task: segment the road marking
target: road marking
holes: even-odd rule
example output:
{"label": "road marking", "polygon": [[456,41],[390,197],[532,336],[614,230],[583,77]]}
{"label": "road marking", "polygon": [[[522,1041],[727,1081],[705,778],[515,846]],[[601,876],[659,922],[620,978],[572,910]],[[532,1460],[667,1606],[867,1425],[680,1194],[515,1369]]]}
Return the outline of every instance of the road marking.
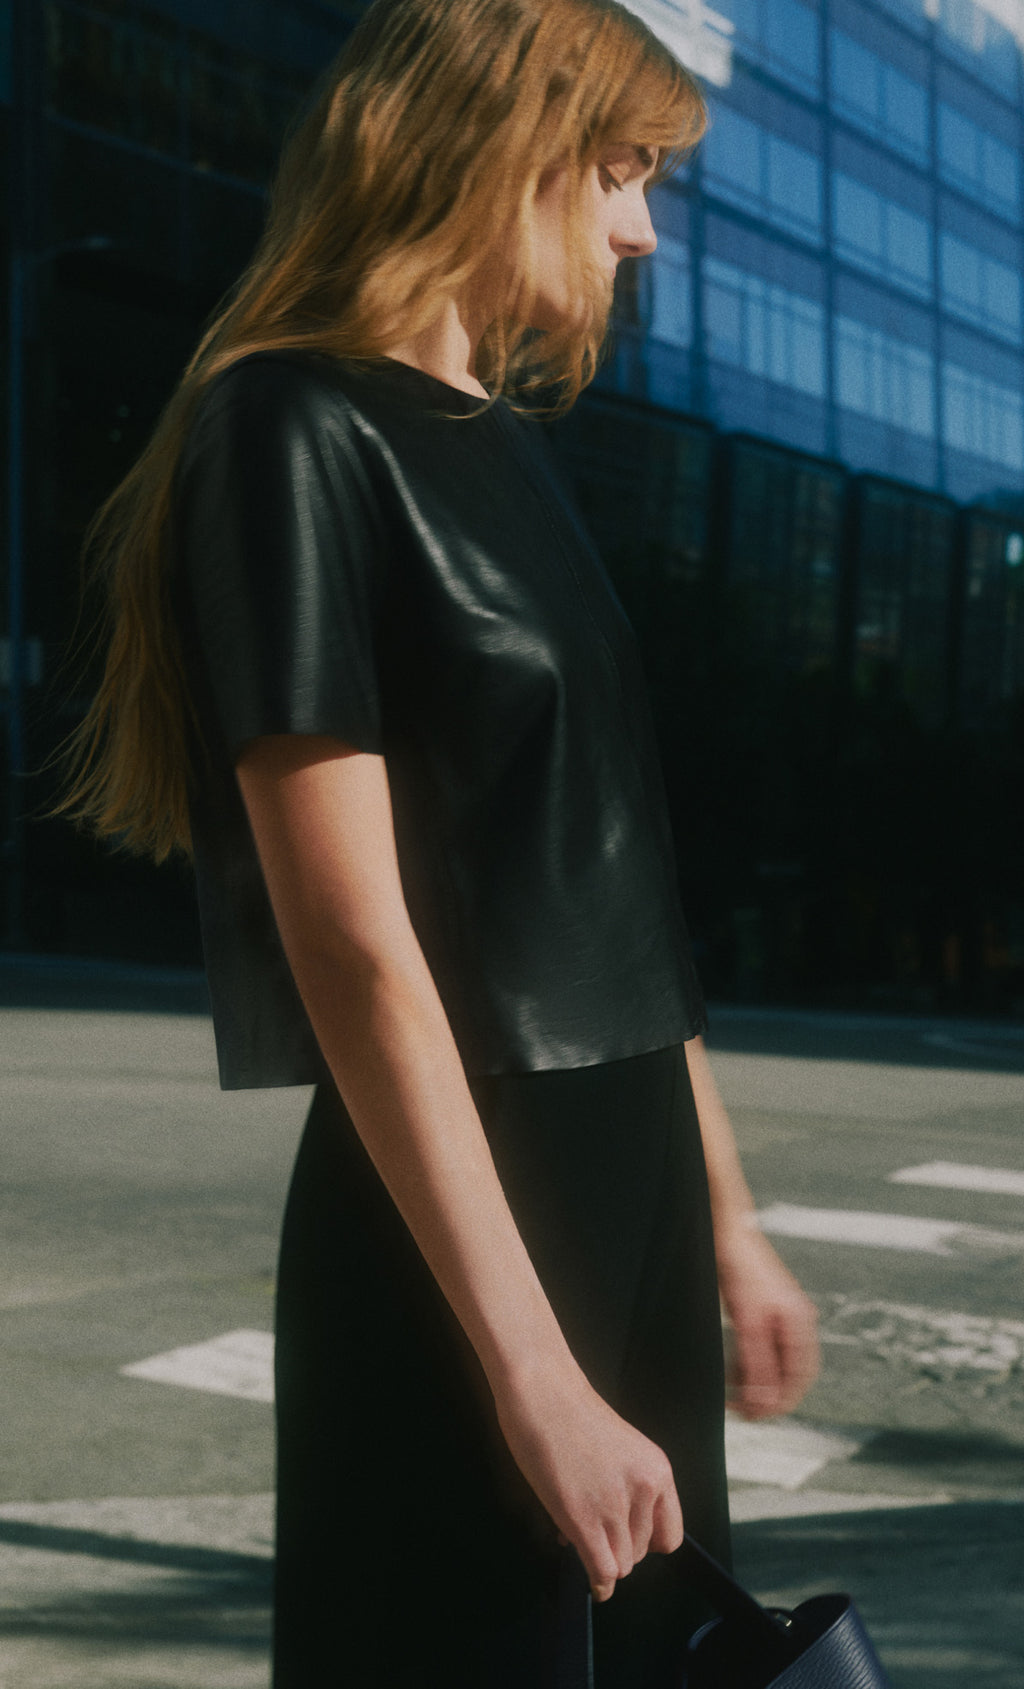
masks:
{"label": "road marking", "polygon": [[888,1182],[987,1193],[1024,1196],[1024,1172],[940,1161],[935,1161],[918,1166],[901,1169],[888,1175]]}
{"label": "road marking", "polygon": [[759,1212],[758,1220],[764,1233],[808,1240],[949,1256],[966,1253],[1011,1256],[1024,1252],[1024,1233],[999,1232],[961,1222],[885,1213],[811,1208],[779,1203]]}
{"label": "road marking", "polygon": [[956,1373],[961,1370],[1011,1375],[1024,1359],[1024,1322],[892,1303],[880,1300],[860,1301],[836,1295],[824,1316],[823,1342],[863,1346],[880,1358]]}
{"label": "road marking", "polygon": [[770,1486],[757,1486],[729,1492],[729,1517],[734,1525],[763,1520],[876,1511],[892,1512],[910,1508],[947,1505],[955,1499],[953,1495],[941,1492],[925,1495],[902,1495],[894,1492],[876,1493],[846,1493],[815,1489],[794,1492]]}
{"label": "road marking", "polygon": [[728,1415],[725,1428],[726,1465],[730,1482],[764,1484],[790,1491],[796,1490],[824,1466],[834,1459],[847,1459],[858,1452],[863,1443],[832,1432],[824,1432],[787,1419],[755,1425]]}
{"label": "road marking", "polygon": [[262,1331],[236,1330],[200,1344],[182,1347],[121,1368],[125,1376],[268,1403],[273,1402],[273,1335]]}

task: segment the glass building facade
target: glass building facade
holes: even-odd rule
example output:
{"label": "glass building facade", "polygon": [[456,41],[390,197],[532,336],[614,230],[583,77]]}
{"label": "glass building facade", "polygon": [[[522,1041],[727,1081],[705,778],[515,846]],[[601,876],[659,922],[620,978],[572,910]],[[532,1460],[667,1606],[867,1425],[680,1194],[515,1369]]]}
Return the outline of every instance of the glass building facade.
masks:
{"label": "glass building facade", "polygon": [[[623,286],[613,353],[579,415],[560,429],[566,452],[606,552],[646,646],[654,680],[672,804],[712,989],[748,996],[847,992],[875,1002],[1000,1004],[1024,1013],[1024,905],[1017,866],[1024,754],[1024,200],[1024,3],[997,0],[633,0],[633,5],[703,79],[711,125],[689,168],[651,194],[659,248]],[[617,487],[624,503],[618,531],[609,512]]]}
{"label": "glass building facade", "polygon": [[[1019,890],[1019,790],[1024,771],[1024,82],[1024,0],[630,0],[703,79],[712,122],[687,169],[651,194],[659,250],[640,266],[622,265],[611,351],[593,388],[552,434],[646,650],[689,906],[710,990],[721,995],[963,1004],[1024,1010],[1024,901]],[[6,946],[195,961],[199,949],[188,875],[127,863],[38,818],[53,790],[45,758],[76,721],[93,677],[62,666],[79,613],[79,550],[87,519],[136,458],[207,315],[243,265],[261,226],[266,182],[285,130],[316,76],[365,7],[357,0],[0,0],[0,134],[6,190],[0,220],[21,302],[23,504],[17,569],[5,558],[0,695],[8,721],[2,783],[10,798],[3,856]],[[18,686],[12,685],[13,574],[20,580]]]}
{"label": "glass building facade", "polygon": [[1012,0],[727,0],[711,7],[682,0],[638,0],[636,6],[693,66],[709,68],[710,131],[685,179],[656,191],[655,220],[664,237],[634,355],[622,357],[611,383],[617,390],[705,416],[724,429],[762,429],[784,443],[839,459],[852,469],[891,475],[962,502],[1019,492],[1024,482],[1024,358],[1021,53],[1024,7]]}

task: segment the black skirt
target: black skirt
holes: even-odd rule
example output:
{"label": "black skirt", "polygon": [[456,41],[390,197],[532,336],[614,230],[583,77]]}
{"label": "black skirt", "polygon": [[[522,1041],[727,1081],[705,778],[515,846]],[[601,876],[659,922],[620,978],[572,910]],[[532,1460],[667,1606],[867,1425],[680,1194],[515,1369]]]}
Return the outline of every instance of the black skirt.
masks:
{"label": "black skirt", "polygon": [[[552,1526],[507,1452],[478,1362],[373,1168],[334,1088],[316,1092],[288,1197],[279,1270],[277,1342],[278,1502],[274,1689],[557,1689],[555,1630],[564,1617],[563,1557]],[[672,1461],[687,1528],[721,1559],[729,1555],[724,1461],[722,1345],[705,1167],[682,1046],[600,1066],[475,1079],[473,1090],[509,1203],[571,1349],[599,1393],[665,1450]],[[594,1613],[594,1689],[668,1689],[698,1613],[664,1557],[649,1556]]]}

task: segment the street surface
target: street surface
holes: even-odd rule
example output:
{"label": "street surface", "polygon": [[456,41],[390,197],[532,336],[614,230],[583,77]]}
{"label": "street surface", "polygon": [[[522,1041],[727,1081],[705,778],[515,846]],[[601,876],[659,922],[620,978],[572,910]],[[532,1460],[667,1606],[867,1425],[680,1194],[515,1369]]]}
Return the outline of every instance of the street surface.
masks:
{"label": "street surface", "polygon": [[[201,987],[190,975],[7,965],[0,964],[0,1111],[4,1141],[0,1284],[2,1463],[0,1467],[0,1689],[266,1689],[273,1466],[270,1379],[273,1275],[279,1217],[308,1092],[220,1093]],[[898,1689],[1022,1689],[1024,1654],[1024,1030],[1003,1025],[718,1009],[713,1016],[712,1053],[766,1231],[820,1306],[824,1338],[824,1375],[796,1416],[774,1426],[730,1425],[729,1447],[738,1570],[759,1595],[785,1605],[823,1588],[851,1588]]]}

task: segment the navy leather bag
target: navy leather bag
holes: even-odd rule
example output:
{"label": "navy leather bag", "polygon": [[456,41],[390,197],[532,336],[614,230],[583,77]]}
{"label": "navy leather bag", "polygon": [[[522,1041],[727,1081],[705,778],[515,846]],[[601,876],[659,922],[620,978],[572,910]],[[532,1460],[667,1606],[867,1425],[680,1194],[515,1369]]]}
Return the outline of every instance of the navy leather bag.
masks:
{"label": "navy leather bag", "polygon": [[816,1595],[787,1613],[766,1610],[689,1537],[676,1554],[687,1580],[701,1591],[721,1616],[700,1629],[692,1639],[679,1689],[689,1689],[890,1689],[889,1681],[850,1596],[838,1593]]}
{"label": "navy leather bag", "polygon": [[[684,1581],[699,1591],[720,1615],[697,1631],[680,1666],[677,1689],[892,1689],[850,1596],[838,1593],[817,1595],[786,1612],[765,1609],[689,1536],[674,1557]],[[563,1564],[558,1689],[594,1689],[589,1589],[585,1590],[586,1625],[579,1625],[581,1579],[585,1587],[585,1574],[576,1554]],[[566,1622],[571,1611],[576,1620]]]}

